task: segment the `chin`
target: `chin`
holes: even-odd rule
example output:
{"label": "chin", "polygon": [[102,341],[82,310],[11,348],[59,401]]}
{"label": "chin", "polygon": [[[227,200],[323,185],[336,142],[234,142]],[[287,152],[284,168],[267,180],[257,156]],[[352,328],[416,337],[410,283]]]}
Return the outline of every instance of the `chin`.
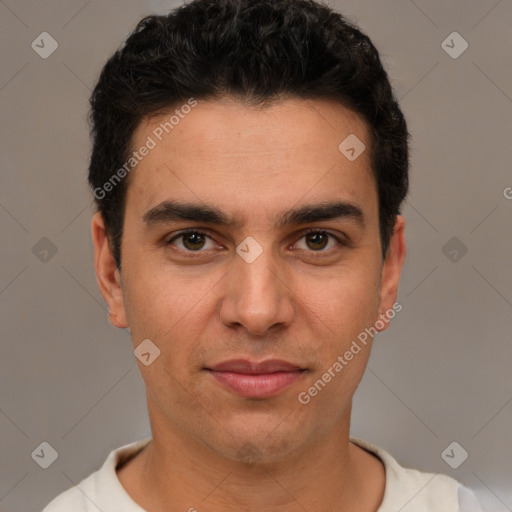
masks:
{"label": "chin", "polygon": [[[216,439],[209,437],[206,444],[219,455],[234,461],[242,462],[248,466],[272,465],[289,457],[291,453],[302,445],[297,436],[297,432],[290,432],[290,425],[284,428],[284,424],[280,424],[282,420],[270,422],[268,420],[260,422],[253,419],[248,425],[246,421],[242,428],[227,427],[222,431],[217,430]],[[221,432],[226,435],[219,438]]]}

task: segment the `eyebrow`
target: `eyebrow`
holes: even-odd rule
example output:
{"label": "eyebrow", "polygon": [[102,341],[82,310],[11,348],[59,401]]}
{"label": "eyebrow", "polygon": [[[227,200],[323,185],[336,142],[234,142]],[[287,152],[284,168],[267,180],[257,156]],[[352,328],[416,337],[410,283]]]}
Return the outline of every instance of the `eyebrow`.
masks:
{"label": "eyebrow", "polygon": [[[182,202],[174,200],[166,200],[147,211],[142,218],[145,225],[149,228],[155,225],[169,223],[181,220],[224,226],[241,226],[241,220],[236,221],[215,206]],[[336,201],[332,202],[324,202],[317,204],[306,205],[294,208],[276,217],[274,226],[280,228],[291,225],[296,225],[313,222],[341,219],[346,219],[358,223],[362,228],[366,223],[367,219],[362,209],[355,204],[343,201]]]}

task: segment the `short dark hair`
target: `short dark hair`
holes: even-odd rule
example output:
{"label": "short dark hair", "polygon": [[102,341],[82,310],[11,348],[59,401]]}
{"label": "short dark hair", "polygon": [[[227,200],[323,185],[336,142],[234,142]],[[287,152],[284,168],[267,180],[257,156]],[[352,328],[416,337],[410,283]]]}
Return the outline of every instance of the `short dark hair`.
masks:
{"label": "short dark hair", "polygon": [[103,216],[110,245],[117,267],[121,269],[121,244],[128,177],[102,189],[130,157],[133,133],[143,119],[167,112],[175,105],[195,99],[217,99],[228,96],[254,106],[266,106],[283,99],[334,99],[361,116],[370,128],[371,166],[377,185],[382,256],[386,255],[395,220],[408,189],[408,132],[406,123],[376,49],[367,35],[342,15],[323,4],[310,0],[194,0],[164,15],[154,15],[143,18],[125,42],[105,64],[91,97],[91,134],[93,146],[89,170],[89,183],[94,192],[97,207]]}

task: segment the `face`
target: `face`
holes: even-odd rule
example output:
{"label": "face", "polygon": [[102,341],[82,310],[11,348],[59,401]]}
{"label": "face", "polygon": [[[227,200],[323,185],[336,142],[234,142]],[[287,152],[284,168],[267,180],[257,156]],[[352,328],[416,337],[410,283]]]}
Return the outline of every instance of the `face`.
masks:
{"label": "face", "polygon": [[[200,102],[167,133],[157,130],[169,115],[142,122],[134,135],[133,148],[140,148],[151,138],[157,143],[133,170],[127,192],[122,247],[122,273],[116,271],[99,213],[92,219],[98,281],[116,326],[131,328],[134,349],[147,339],[161,351],[157,358],[145,356],[147,364],[137,361],[145,383],[153,433],[177,433],[231,460],[243,457],[248,442],[260,457],[272,460],[306,449],[339,428],[348,428],[352,397],[365,370],[371,346],[371,337],[361,344],[361,334],[394,306],[404,254],[403,219],[398,217],[387,258],[383,261],[380,246],[377,187],[370,168],[368,129],[360,117],[339,104],[325,100],[286,100],[263,110],[246,106],[230,99]],[[352,133],[367,147],[355,160],[340,151],[339,145]],[[388,322],[379,322],[378,331],[386,327]]]}

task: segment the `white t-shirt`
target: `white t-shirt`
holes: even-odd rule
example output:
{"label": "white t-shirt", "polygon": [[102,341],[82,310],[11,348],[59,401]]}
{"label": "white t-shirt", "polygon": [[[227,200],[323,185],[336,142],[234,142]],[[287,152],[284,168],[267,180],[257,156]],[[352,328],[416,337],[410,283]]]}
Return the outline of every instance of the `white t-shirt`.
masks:
{"label": "white t-shirt", "polygon": [[[351,436],[351,441],[380,458],[384,464],[386,477],[384,498],[377,512],[484,512],[473,492],[452,478],[442,474],[429,473],[403,467],[386,451],[366,441]],[[146,512],[134,502],[119,481],[115,470],[118,465],[133,457],[150,442],[151,437],[121,447],[111,452],[101,468],[83,480],[79,484],[56,497],[42,512]]]}

